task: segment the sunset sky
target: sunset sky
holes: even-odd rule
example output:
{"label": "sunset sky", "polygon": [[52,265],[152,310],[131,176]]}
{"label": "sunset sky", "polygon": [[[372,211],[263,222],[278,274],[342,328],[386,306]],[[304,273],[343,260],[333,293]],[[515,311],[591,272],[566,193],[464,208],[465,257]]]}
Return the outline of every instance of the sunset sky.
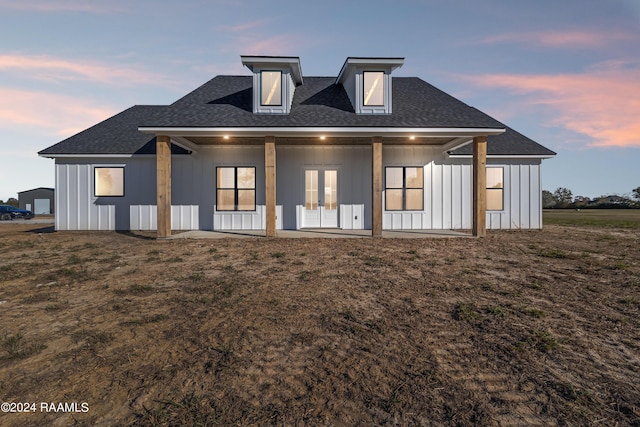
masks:
{"label": "sunset sky", "polygon": [[38,158],[37,152],[135,104],[169,104],[218,74],[250,75],[241,65],[240,55],[300,55],[304,76],[336,76],[347,56],[405,56],[405,65],[393,74],[400,76],[417,76],[503,122],[558,153],[556,158],[543,162],[543,187],[552,191],[561,186],[573,190],[573,194],[593,197],[610,193],[625,194],[640,185],[640,0],[480,0],[394,0],[343,1],[141,0],[0,0],[0,200],[18,196],[17,192],[33,188],[54,186],[54,160]]}

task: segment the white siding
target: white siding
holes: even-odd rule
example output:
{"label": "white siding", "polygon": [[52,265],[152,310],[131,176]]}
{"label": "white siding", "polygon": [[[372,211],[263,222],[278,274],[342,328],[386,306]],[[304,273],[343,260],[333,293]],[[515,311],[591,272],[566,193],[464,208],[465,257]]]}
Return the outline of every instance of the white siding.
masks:
{"label": "white siding", "polygon": [[[189,205],[191,206],[182,205],[176,206],[172,204],[171,211],[171,226],[172,230],[195,230],[199,229],[199,216],[198,212],[199,208],[197,205]],[[130,208],[130,230],[157,230],[157,205],[132,205]]]}
{"label": "white siding", "polygon": [[[264,146],[204,146],[191,156],[172,156],[172,228],[176,230],[199,229],[265,229]],[[56,159],[55,225],[57,230],[96,230],[155,229],[156,181],[156,160],[154,156],[131,158],[95,159]],[[304,203],[304,170],[338,170],[338,227],[348,229],[371,229],[371,145],[346,146],[310,146],[276,145],[277,175],[276,179],[277,229],[296,229],[303,226],[300,210]],[[424,210],[408,212],[383,212],[383,229],[470,229],[472,220],[472,180],[471,159],[447,159],[436,146],[385,146],[383,150],[383,166],[422,166],[424,170]],[[540,159],[500,161],[489,159],[488,166],[504,167],[504,211],[487,211],[487,228],[494,229],[540,228],[542,224]],[[216,170],[217,166],[247,166],[256,168],[256,212],[216,212]],[[94,197],[93,170],[94,166],[123,166],[125,170],[125,197]]]}
{"label": "white siding", "polygon": [[[424,212],[391,212],[383,211],[383,229],[472,229],[472,172],[471,159],[447,159],[436,148],[415,146],[393,147],[386,146],[383,150],[383,166],[414,166],[418,164],[424,164]],[[488,159],[488,166],[504,167],[504,211],[487,211],[486,218],[488,229],[515,229],[542,228],[541,216],[540,159],[523,160],[499,161]]]}
{"label": "white siding", "polygon": [[298,229],[304,227],[301,211],[304,204],[304,173],[305,169],[332,170],[338,170],[338,200],[339,210],[338,227],[347,229],[352,228],[371,229],[371,196],[372,192],[371,175],[371,145],[359,146],[335,146],[277,146],[276,160],[277,168],[277,187],[276,192],[277,204],[283,206],[283,229]]}

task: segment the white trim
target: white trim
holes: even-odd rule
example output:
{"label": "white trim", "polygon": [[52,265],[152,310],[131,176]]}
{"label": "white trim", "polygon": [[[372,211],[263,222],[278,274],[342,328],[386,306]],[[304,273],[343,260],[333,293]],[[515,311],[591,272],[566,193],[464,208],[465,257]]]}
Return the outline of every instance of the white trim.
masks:
{"label": "white trim", "polygon": [[222,136],[227,135],[240,136],[266,136],[317,136],[321,134],[338,137],[343,136],[356,136],[366,137],[381,136],[394,137],[403,136],[444,137],[485,136],[502,134],[506,130],[502,128],[413,128],[409,127],[399,128],[359,127],[150,127],[138,127],[139,131],[147,134],[188,137],[203,136]]}
{"label": "white trim", "polygon": [[188,151],[190,151],[194,153],[197,153],[197,145],[193,143],[187,139],[181,136],[173,136],[171,139],[174,144]]}
{"label": "white trim", "polygon": [[[54,159],[59,158],[137,158],[154,158],[157,156],[154,154],[52,154],[50,155],[39,155],[39,157]],[[172,154],[172,157],[179,156],[183,156],[186,154]]]}
{"label": "white trim", "polygon": [[442,146],[443,151],[451,151],[457,149],[466,145],[472,142],[472,139],[469,139],[465,137],[461,137],[453,140],[447,143]]}
{"label": "white trim", "polygon": [[[501,159],[547,159],[555,157],[555,155],[487,155],[486,158]],[[447,152],[447,157],[453,159],[459,159],[457,158],[465,159],[469,159],[473,157],[472,155],[452,155]]]}
{"label": "white trim", "polygon": [[155,155],[145,155],[123,154],[57,154],[43,155],[39,154],[39,157],[56,159],[54,158],[117,158],[130,158],[135,156],[138,157],[148,156],[151,157],[155,157]]}
{"label": "white trim", "polygon": [[388,69],[390,74],[394,70],[403,66],[404,62],[404,58],[398,57],[381,58],[369,57],[348,57],[345,61],[336,79],[335,83],[338,84],[343,83],[344,77],[348,74],[348,70],[357,67],[368,67],[366,66],[380,67]]}

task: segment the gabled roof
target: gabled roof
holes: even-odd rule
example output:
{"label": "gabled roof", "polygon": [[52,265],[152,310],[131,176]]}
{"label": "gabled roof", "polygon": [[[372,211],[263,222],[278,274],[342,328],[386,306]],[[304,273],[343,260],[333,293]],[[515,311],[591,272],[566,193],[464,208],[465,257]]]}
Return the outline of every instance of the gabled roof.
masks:
{"label": "gabled roof", "polygon": [[[487,156],[524,156],[547,157],[555,156],[557,154],[511,128],[505,126],[505,132],[499,135],[492,135],[487,137]],[[460,156],[472,156],[472,144],[468,144],[457,149],[449,151],[448,154],[453,157]]]}

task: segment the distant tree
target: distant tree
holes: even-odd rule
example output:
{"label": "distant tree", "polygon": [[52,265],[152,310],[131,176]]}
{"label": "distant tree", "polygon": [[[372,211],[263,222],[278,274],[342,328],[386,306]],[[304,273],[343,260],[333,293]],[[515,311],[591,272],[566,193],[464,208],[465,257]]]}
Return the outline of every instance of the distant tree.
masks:
{"label": "distant tree", "polygon": [[634,189],[632,191],[633,198],[640,201],[640,187],[638,187]]}
{"label": "distant tree", "polygon": [[577,196],[574,198],[573,205],[573,206],[578,208],[580,207],[584,207],[588,205],[590,201],[590,199],[589,197],[581,196]]}
{"label": "distant tree", "polygon": [[6,205],[10,205],[16,207],[20,206],[19,205],[19,201],[17,199],[13,198],[9,198],[5,203]]}
{"label": "distant tree", "polygon": [[569,207],[573,200],[573,196],[571,190],[563,187],[558,187],[553,194],[553,195],[558,207],[563,208]]}
{"label": "distant tree", "polygon": [[544,209],[548,209],[553,208],[555,207],[557,203],[553,195],[550,191],[544,190],[542,192],[542,205]]}

